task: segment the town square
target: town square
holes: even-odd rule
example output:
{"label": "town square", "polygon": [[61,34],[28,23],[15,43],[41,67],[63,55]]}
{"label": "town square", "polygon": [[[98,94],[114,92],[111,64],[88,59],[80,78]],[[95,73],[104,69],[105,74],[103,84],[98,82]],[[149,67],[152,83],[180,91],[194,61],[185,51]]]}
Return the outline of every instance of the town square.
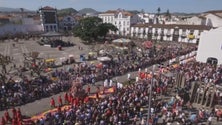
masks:
{"label": "town square", "polygon": [[[133,0],[126,6],[120,2],[123,7],[118,7],[117,0],[112,3],[102,1],[95,6],[91,1],[84,0],[80,2],[68,0],[69,6],[58,0],[53,1],[31,0],[36,5],[34,6],[22,0],[23,6],[18,4],[13,6],[16,2],[9,0],[8,2],[0,0],[0,125],[211,125],[222,124],[222,40],[221,36],[222,30],[222,9],[217,4],[222,3],[218,0],[211,2],[207,0],[202,3],[195,2],[185,10],[178,7],[177,1],[169,0],[175,4],[163,2],[150,3],[150,8],[143,6],[146,1],[136,4]],[[200,7],[191,8],[195,5]],[[105,10],[102,4],[106,5]],[[136,9],[131,5],[135,4]]]}

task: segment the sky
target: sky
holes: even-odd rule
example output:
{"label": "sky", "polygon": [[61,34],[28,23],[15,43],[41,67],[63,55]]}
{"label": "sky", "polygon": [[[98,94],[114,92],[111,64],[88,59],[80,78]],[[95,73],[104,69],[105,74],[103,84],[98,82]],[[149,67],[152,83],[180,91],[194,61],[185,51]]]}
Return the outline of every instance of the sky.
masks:
{"label": "sky", "polygon": [[168,8],[170,12],[185,12],[189,13],[204,12],[211,10],[222,10],[222,0],[0,0],[0,7],[21,8],[25,8],[31,10],[36,10],[41,7],[48,6],[55,7],[58,9],[66,8],[71,7],[77,10],[79,10],[83,8],[92,8],[98,11],[115,10],[119,8],[127,10],[139,10],[139,11],[143,9],[146,12],[156,12],[157,8],[159,7],[161,8],[161,12],[166,12]]}

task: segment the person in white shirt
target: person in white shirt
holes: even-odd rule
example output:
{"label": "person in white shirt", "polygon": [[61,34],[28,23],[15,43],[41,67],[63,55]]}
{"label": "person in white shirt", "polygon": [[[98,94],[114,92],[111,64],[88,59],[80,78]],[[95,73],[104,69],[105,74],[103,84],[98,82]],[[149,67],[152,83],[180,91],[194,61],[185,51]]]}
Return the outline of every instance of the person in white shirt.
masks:
{"label": "person in white shirt", "polygon": [[128,80],[130,80],[131,74],[128,74],[127,77]]}
{"label": "person in white shirt", "polygon": [[140,81],[139,80],[139,77],[136,77],[136,82]]}
{"label": "person in white shirt", "polygon": [[208,119],[208,125],[211,125],[212,123],[212,116],[210,115]]}
{"label": "person in white shirt", "polygon": [[108,86],[108,82],[107,78],[104,82],[104,87],[107,87]]}
{"label": "person in white shirt", "polygon": [[117,87],[119,90],[120,86],[121,83],[117,82]]}
{"label": "person in white shirt", "polygon": [[109,82],[109,86],[112,87],[113,85],[113,81],[111,79]]}

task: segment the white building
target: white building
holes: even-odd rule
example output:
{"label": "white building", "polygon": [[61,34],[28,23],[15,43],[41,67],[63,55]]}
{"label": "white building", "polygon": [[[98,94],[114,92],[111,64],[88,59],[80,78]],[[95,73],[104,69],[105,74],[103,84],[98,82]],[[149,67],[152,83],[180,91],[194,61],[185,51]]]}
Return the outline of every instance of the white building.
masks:
{"label": "white building", "polygon": [[85,18],[90,17],[97,17],[99,15],[96,13],[86,13],[82,16]]}
{"label": "white building", "polygon": [[196,60],[200,62],[206,63],[208,58],[216,58],[218,62],[218,64],[222,64],[222,33],[222,27],[219,28],[210,30],[211,31],[206,31],[201,33],[200,37],[200,41],[197,52]]}
{"label": "white building", "polygon": [[142,13],[138,13],[140,14],[137,14],[140,19],[142,23],[153,23],[153,21],[155,14]]}
{"label": "white building", "polygon": [[59,26],[62,30],[67,31],[69,31],[73,29],[77,23],[77,22],[74,17],[70,16],[65,16],[60,22],[60,26]]}
{"label": "white building", "polygon": [[199,15],[197,15],[190,17],[184,17],[187,19],[183,20],[177,21],[177,24],[181,24],[196,25],[206,25],[212,27],[222,27],[222,10],[213,10],[215,11],[210,11],[203,13]]}
{"label": "white building", "polygon": [[210,29],[210,27],[202,25],[185,25],[167,24],[169,25],[161,24],[137,24],[131,26],[131,31],[130,36],[134,38],[141,38],[150,40],[165,41],[171,41],[182,42],[193,43],[197,43],[199,39],[199,36],[201,32],[206,31]]}
{"label": "white building", "polygon": [[187,24],[194,25],[205,25],[206,23],[206,17],[202,16],[194,16],[190,18],[187,18],[186,20]]}
{"label": "white building", "polygon": [[210,13],[205,15],[206,19],[206,24],[204,24],[209,26],[216,27],[222,27],[222,13],[221,11],[221,15],[213,14],[215,13]]}
{"label": "white building", "polygon": [[124,10],[116,10],[112,11],[109,11],[99,14],[99,19],[100,17],[103,21],[103,23],[112,23],[114,25],[118,28],[118,32],[117,30],[116,34],[125,36],[130,34],[130,27],[133,23],[134,24],[138,23],[140,19],[139,19],[138,15],[135,15]]}
{"label": "white building", "polygon": [[39,9],[40,17],[41,22],[43,27],[44,27],[44,31],[47,32],[54,31],[58,31],[58,23],[57,14],[57,10],[54,8],[47,6]]}
{"label": "white building", "polygon": [[32,18],[22,18],[22,24],[27,25],[36,24],[36,21]]}
{"label": "white building", "polygon": [[29,33],[29,34],[43,32],[43,27],[41,25],[31,24],[20,25],[12,24],[6,24],[8,25],[1,26],[0,29],[0,37],[6,35],[11,34],[9,35],[14,35],[18,33],[26,34]]}

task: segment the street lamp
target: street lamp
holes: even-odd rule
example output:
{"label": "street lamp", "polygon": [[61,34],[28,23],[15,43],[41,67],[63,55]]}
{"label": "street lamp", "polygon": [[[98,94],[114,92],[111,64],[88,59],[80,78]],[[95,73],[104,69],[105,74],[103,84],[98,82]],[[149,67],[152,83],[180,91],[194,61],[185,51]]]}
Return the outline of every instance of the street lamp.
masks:
{"label": "street lamp", "polygon": [[154,80],[154,75],[155,65],[153,65],[152,68],[152,77],[150,87],[149,96],[148,109],[147,121],[146,125],[149,125],[149,120],[151,116],[150,117],[151,113],[151,104],[152,92],[152,88]]}

